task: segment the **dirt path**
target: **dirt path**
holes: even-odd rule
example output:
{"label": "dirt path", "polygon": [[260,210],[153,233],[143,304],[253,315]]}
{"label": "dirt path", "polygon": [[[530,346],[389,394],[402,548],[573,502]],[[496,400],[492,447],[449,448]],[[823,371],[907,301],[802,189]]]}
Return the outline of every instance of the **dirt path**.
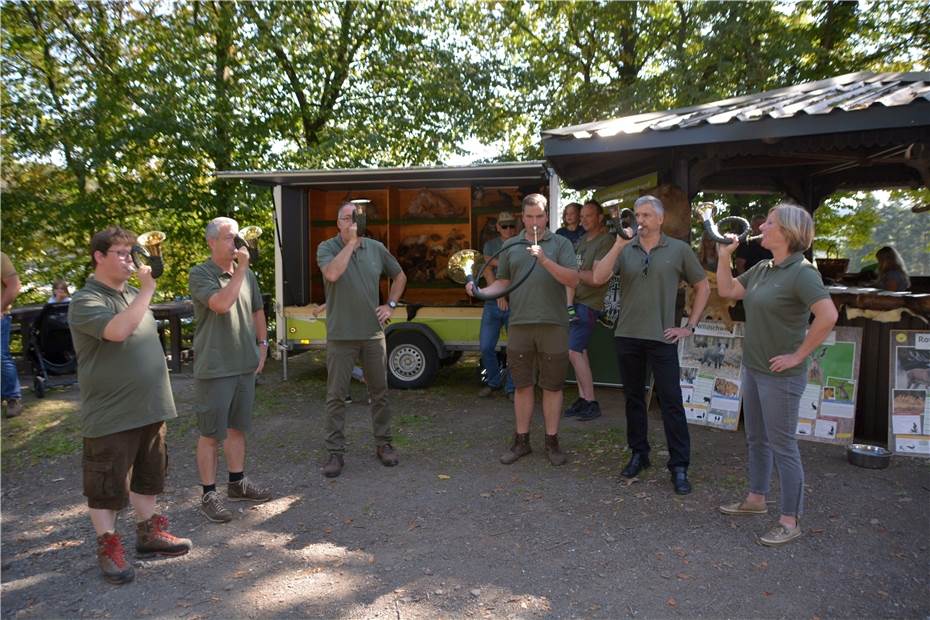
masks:
{"label": "dirt path", "polygon": [[[588,423],[566,421],[560,436],[571,463],[562,469],[549,466],[542,451],[541,418],[534,419],[533,454],[508,468],[496,462],[512,431],[511,403],[502,397],[478,400],[474,358],[442,371],[439,383],[428,391],[391,393],[401,465],[388,470],[375,460],[367,407],[357,403],[350,408],[346,470],[333,481],[320,476],[324,370],[318,359],[308,354],[291,360],[291,380],[282,384],[278,367],[273,365],[259,388],[258,414],[247,473],[276,490],[274,502],[240,510],[229,525],[209,524],[192,508],[200,494],[192,456],[195,443],[189,374],[173,377],[180,418],[170,424],[171,467],[168,492],[160,502],[176,533],[194,539],[194,550],[184,558],[137,562],[136,582],[119,588],[104,583],[95,564],[93,534],[82,497],[75,417],[77,388],[54,392],[41,402],[29,398],[24,416],[3,422],[2,525],[2,617],[256,617],[299,616],[365,618],[871,617],[926,617],[930,612],[930,463],[897,458],[887,471],[863,470],[846,464],[842,448],[806,443],[801,446],[807,473],[807,509],[802,540],[781,549],[764,548],[755,541],[773,518],[728,518],[716,513],[717,504],[737,498],[743,489],[744,451],[742,434],[692,428],[694,494],[675,497],[662,467],[664,442],[657,416],[650,420],[656,465],[639,482],[627,487],[616,482],[625,443],[621,391],[601,390],[604,418]],[[132,515],[126,512],[119,523],[130,544]],[[364,401],[364,387],[353,385],[356,403]]]}

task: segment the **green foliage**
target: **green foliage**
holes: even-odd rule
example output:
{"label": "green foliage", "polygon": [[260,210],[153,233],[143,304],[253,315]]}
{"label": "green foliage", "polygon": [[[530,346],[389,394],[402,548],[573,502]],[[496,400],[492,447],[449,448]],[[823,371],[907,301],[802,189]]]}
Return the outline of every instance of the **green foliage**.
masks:
{"label": "green foliage", "polygon": [[[6,2],[2,11],[2,224],[4,247],[21,271],[26,289],[23,301],[40,300],[59,276],[79,287],[88,273],[87,243],[94,232],[114,222],[138,232],[165,230],[167,271],[159,283],[160,300],[186,295],[188,267],[205,258],[204,224],[220,214],[265,228],[264,248],[274,241],[270,191],[214,178],[216,170],[306,168],[437,164],[460,152],[467,138],[497,145],[502,160],[540,157],[540,129],[702,102],[857,70],[901,70],[928,62],[927,3],[599,2],[319,2],[119,1],[73,0],[53,3]],[[839,203],[819,216],[821,229],[862,244],[860,225],[840,223],[846,208]],[[267,291],[273,287],[271,251],[256,269]],[[738,213],[751,207],[730,196],[730,207]]]}

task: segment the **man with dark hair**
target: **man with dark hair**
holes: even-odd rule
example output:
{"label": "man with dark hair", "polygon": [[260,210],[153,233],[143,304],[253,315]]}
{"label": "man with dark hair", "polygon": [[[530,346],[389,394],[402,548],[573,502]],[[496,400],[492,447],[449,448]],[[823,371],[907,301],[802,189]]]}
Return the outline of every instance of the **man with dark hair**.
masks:
{"label": "man with dark hair", "polygon": [[189,274],[189,285],[195,313],[194,354],[194,384],[198,405],[198,424],[200,435],[195,453],[203,492],[198,508],[212,522],[229,522],[233,515],[223,504],[216,490],[218,447],[222,441],[228,471],[227,500],[263,503],[271,499],[272,493],[245,476],[246,433],[251,429],[256,377],[263,369],[268,351],[267,328],[259,284],[249,265],[250,255],[247,247],[237,247],[238,223],[231,218],[217,217],[207,225],[205,236],[211,253],[210,259],[192,268]]}
{"label": "man with dark hair", "polygon": [[[479,397],[487,397],[505,385],[508,397],[513,400],[514,386],[509,371],[502,370],[498,361],[497,346],[501,329],[508,327],[510,313],[508,300],[505,295],[497,299],[485,301],[482,316],[479,335],[479,342],[482,364],[484,368],[486,384],[479,392]],[[496,227],[499,236],[487,242],[483,247],[484,260],[490,262],[483,271],[487,284],[492,284],[495,280],[496,269],[498,264],[497,258],[492,258],[502,247],[505,242],[516,234],[516,219],[510,211],[503,211],[498,215]]]}
{"label": "man with dark hair", "polygon": [[[772,258],[772,253],[761,245],[761,240],[756,239],[739,245],[735,251],[735,259],[734,263],[737,275],[744,273],[757,263]],[[755,214],[751,220],[751,236],[756,236],[760,235],[760,227],[766,220],[766,216],[761,214]]]}
{"label": "man with dark hair", "polygon": [[94,273],[71,300],[68,318],[78,364],[77,374],[80,385],[83,450],[83,484],[91,519],[97,535],[97,560],[106,580],[117,585],[134,579],[133,566],[127,561],[116,527],[117,513],[131,503],[137,520],[136,552],[141,555],[177,556],[188,553],[192,542],[169,534],[167,518],[155,512],[157,494],[163,493],[167,467],[166,420],[176,416],[167,367],[155,320],[149,308],[156,286],[148,266],[139,267],[140,290],[126,284],[134,270],[130,254],[136,235],[115,226],[97,233],[91,243]]}
{"label": "man with dark hair", "polygon": [[[390,318],[406,286],[407,279],[399,264],[383,244],[373,239],[359,237],[357,224],[353,220],[354,203],[343,203],[337,213],[338,234],[320,244],[317,250],[317,260],[324,278],[326,301],[327,345],[326,448],[330,455],[321,472],[327,477],[339,476],[344,466],[345,440],[345,396],[348,392],[355,360],[360,358],[370,396],[372,421],[376,444],[376,456],[385,467],[398,465],[399,458],[392,445],[391,416],[387,400],[387,366],[386,345],[383,327]],[[386,304],[379,304],[379,283],[382,275],[393,279]]]}
{"label": "man with dark hair", "polygon": [[[548,458],[552,465],[563,465],[567,460],[558,443],[558,430],[563,398],[563,389],[568,363],[568,318],[565,312],[565,287],[575,287],[578,281],[577,265],[571,241],[547,229],[547,199],[539,194],[530,194],[523,199],[523,234],[508,240],[500,254],[496,281],[483,290],[492,297],[506,290],[512,280],[519,280],[532,269],[526,281],[509,294],[511,312],[507,347],[508,361],[516,390],[514,404],[516,429],[511,449],[499,458],[502,463],[511,464],[531,452],[529,432],[534,406],[534,382],[542,388],[546,438],[545,445]],[[470,296],[474,293],[473,283],[468,283],[465,290]]]}
{"label": "man with dark hair", "polygon": [[[638,232],[631,241],[618,235],[612,248],[593,269],[593,283],[606,284],[613,274],[620,274],[623,299],[615,332],[615,343],[626,402],[627,437],[632,456],[620,475],[631,480],[650,465],[645,390],[647,368],[651,369],[661,409],[669,456],[668,467],[675,493],[683,495],[692,492],[687,472],[690,461],[690,438],[682,401],[677,345],[678,340],[690,336],[699,322],[710,294],[707,277],[690,245],[663,234],[664,207],[658,198],[649,195],[638,198],[634,204]],[[679,283],[683,279],[695,288],[695,297],[687,327],[675,327],[675,312]]]}

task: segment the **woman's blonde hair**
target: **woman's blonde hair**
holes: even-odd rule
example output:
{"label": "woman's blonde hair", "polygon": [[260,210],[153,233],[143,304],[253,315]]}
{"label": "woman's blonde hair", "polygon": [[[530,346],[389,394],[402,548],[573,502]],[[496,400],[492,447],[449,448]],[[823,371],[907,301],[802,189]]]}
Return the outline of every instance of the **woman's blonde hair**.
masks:
{"label": "woman's blonde hair", "polygon": [[782,203],[770,209],[769,214],[774,213],[781,231],[787,242],[791,253],[802,252],[810,248],[814,237],[814,224],[811,216],[804,208],[788,203]]}

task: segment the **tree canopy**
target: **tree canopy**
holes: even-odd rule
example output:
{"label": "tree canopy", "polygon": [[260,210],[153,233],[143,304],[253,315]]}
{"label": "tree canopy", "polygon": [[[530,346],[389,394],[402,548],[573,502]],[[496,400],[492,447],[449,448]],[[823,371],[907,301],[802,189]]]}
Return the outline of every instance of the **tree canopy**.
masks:
{"label": "tree canopy", "polygon": [[[168,269],[158,288],[163,299],[187,294],[186,270],[205,255],[204,224],[220,214],[273,230],[269,192],[214,178],[216,170],[349,167],[439,164],[463,151],[467,139],[494,145],[499,160],[540,157],[539,131],[544,128],[701,102],[861,70],[906,70],[929,65],[928,4],[907,2],[492,2],[230,2],[207,0],[174,3],[152,0],[83,2],[7,2],[2,8],[2,245],[33,288],[62,277],[79,286],[87,274],[87,246],[92,233],[113,222],[137,231],[165,230]],[[259,275],[270,281],[270,261],[263,262]]]}

